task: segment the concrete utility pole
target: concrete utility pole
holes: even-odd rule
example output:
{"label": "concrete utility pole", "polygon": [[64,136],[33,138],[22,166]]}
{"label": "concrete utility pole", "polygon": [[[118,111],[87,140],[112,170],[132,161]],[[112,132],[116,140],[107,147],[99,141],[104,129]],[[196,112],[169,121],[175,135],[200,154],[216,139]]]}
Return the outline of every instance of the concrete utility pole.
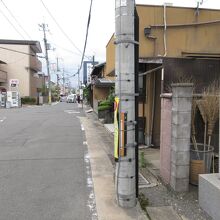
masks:
{"label": "concrete utility pole", "polygon": [[80,69],[79,68],[77,73],[78,75],[78,90],[80,90]]}
{"label": "concrete utility pole", "polygon": [[48,54],[49,46],[47,42],[46,33],[47,30],[48,32],[48,25],[47,25],[44,23],[43,23],[39,25],[44,34],[44,38],[45,54],[46,63],[48,78],[48,79],[49,97],[48,95],[49,100],[48,103],[51,104],[51,79],[49,65],[49,61]]}
{"label": "concrete utility pole", "polygon": [[135,141],[135,127],[136,123],[135,118],[135,47],[136,43],[134,33],[134,22],[135,0],[116,0],[115,22],[116,24],[115,36],[116,38],[115,42],[116,48],[116,63],[115,67],[116,75],[116,80],[115,91],[116,95],[119,99],[119,154],[118,161],[116,165],[116,187],[117,199],[119,206],[129,208],[135,206],[137,201],[136,196],[136,166],[135,149],[137,144]]}
{"label": "concrete utility pole", "polygon": [[63,91],[65,95],[66,90],[65,89],[65,79],[64,68],[63,71]]}

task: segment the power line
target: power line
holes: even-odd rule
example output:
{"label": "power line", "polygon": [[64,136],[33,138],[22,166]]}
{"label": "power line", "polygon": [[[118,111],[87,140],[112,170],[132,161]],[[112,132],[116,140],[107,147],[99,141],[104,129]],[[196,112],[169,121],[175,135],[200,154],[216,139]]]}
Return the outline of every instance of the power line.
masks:
{"label": "power line", "polygon": [[28,34],[19,22],[13,14],[9,9],[3,0],[1,0],[2,3],[7,10],[11,16],[11,18],[12,16],[14,20],[23,31],[28,37],[30,40],[31,38],[29,34]]}
{"label": "power line", "polygon": [[90,23],[91,17],[91,13],[93,0],[91,0],[90,5],[89,13],[88,18],[86,32],[85,42],[84,45],[83,52],[81,60],[80,66],[77,72],[68,78],[70,78],[76,76],[78,74],[79,76],[80,71],[82,68],[83,61],[85,56],[85,52],[87,44],[88,35]]}
{"label": "power line", "polygon": [[81,70],[83,61],[84,60],[85,52],[87,44],[88,35],[90,23],[91,17],[91,12],[93,0],[91,0],[89,12],[87,26],[86,30],[86,34],[84,46],[83,51],[81,62],[79,70]]}
{"label": "power line", "polygon": [[10,24],[19,35],[24,39],[26,39],[24,37],[15,26],[8,18],[3,12],[1,9],[0,12]]}
{"label": "power line", "polygon": [[[82,52],[80,52],[80,54],[69,49],[65,48],[64,47],[59,45],[55,43],[52,43],[52,44],[61,49],[72,54],[74,54],[78,56],[81,56],[82,54]],[[53,41],[55,41],[54,37],[53,36],[53,35],[49,29],[49,33],[52,38]],[[87,55],[83,56],[87,58],[87,59],[91,59],[92,58]]]}
{"label": "power line", "polygon": [[81,54],[80,54],[68,49],[56,44],[57,43],[52,43],[52,44],[61,49],[73,54],[78,55],[76,56],[81,56]]}
{"label": "power line", "polygon": [[46,57],[40,56],[33,54],[28,53],[16,50],[3,47],[0,47],[0,49],[2,49],[14,52],[27,55],[30,56],[41,58],[45,58]]}
{"label": "power line", "polygon": [[48,13],[55,23],[60,30],[63,34],[75,48],[76,49],[81,53],[79,54],[82,54],[81,50],[76,46],[69,36],[68,36],[60,25],[55,18],[48,8],[43,1],[44,0],[40,0],[42,4]]}

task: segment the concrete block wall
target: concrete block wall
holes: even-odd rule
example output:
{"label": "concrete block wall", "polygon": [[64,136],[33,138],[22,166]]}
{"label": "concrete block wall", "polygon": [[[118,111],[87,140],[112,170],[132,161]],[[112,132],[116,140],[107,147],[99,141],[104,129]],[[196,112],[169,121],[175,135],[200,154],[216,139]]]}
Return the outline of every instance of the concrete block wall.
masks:
{"label": "concrete block wall", "polygon": [[180,83],[176,84],[173,84],[172,87],[173,94],[172,99],[172,108],[171,131],[171,174],[170,185],[175,191],[180,192],[188,191],[189,185],[189,176],[190,154],[190,144],[191,122],[191,118],[192,96],[192,92],[193,84],[187,83]]}
{"label": "concrete block wall", "polygon": [[220,178],[218,173],[214,173],[216,174],[205,174],[199,175],[199,204],[202,208],[205,211],[211,216],[213,220],[219,220],[220,218]]}
{"label": "concrete block wall", "polygon": [[171,168],[171,120],[172,100],[172,95],[171,93],[169,94],[162,94],[161,97],[161,124],[160,143],[160,174],[162,178],[165,183],[170,184]]}

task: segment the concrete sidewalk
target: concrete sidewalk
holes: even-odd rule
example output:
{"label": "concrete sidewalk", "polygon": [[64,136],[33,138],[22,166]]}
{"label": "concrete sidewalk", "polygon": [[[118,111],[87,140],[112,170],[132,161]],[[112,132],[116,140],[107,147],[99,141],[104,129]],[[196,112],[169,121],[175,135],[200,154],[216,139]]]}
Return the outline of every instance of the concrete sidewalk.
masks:
{"label": "concrete sidewalk", "polygon": [[85,129],[85,131],[88,147],[92,172],[93,182],[96,201],[96,207],[98,215],[98,220],[132,220],[136,219],[141,220],[146,220],[148,219],[138,204],[135,208],[129,209],[124,209],[118,206],[116,202],[115,194],[114,181],[114,168],[109,157],[111,153],[110,144],[108,139],[109,135],[104,128],[104,126],[97,120],[95,121],[92,117],[87,115],[88,117],[84,117],[80,118],[81,121]]}
{"label": "concrete sidewalk", "polygon": [[[189,220],[183,215],[178,215],[172,204],[165,203],[162,201],[166,200],[167,193],[161,190],[162,185],[156,177],[159,171],[159,150],[145,147],[141,150],[145,152],[145,158],[150,165],[142,174],[142,169],[139,170],[147,181],[146,188],[139,183],[140,193],[144,193],[149,200],[149,204],[147,207],[148,217],[141,208],[139,204],[134,209],[125,209],[118,207],[115,196],[116,197],[114,185],[114,167],[111,161],[113,153],[114,124],[102,124],[94,113],[92,112],[87,113],[87,117],[80,118],[81,121],[85,129],[92,172],[93,182],[96,201],[96,207],[99,220],[131,220],[135,219],[140,220],[149,220],[148,215],[151,220]],[[156,204],[151,202],[156,199]],[[152,197],[158,197],[153,199]]]}
{"label": "concrete sidewalk", "polygon": [[108,133],[110,133],[110,136],[111,134],[114,138],[114,124],[104,124],[104,126]]}

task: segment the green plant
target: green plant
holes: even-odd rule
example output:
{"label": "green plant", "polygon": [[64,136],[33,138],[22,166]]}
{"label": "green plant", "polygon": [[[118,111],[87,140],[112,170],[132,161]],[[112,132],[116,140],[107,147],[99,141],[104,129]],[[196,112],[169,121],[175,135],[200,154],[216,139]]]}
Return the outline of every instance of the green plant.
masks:
{"label": "green plant", "polygon": [[99,104],[99,106],[110,106],[112,103],[108,100],[103,100],[105,101],[101,101]]}
{"label": "green plant", "polygon": [[100,105],[102,106],[98,106],[98,111],[110,110],[111,108],[111,106],[107,105]]}
{"label": "green plant", "polygon": [[113,86],[110,90],[110,92],[107,99],[110,103],[114,103],[115,97],[115,89]]}
{"label": "green plant", "polygon": [[39,89],[39,92],[43,93],[42,94],[42,96],[48,96],[48,88],[44,85],[43,87]]}
{"label": "green plant", "polygon": [[99,111],[108,110],[114,109],[113,108],[115,96],[114,91],[114,87],[112,87],[108,96],[107,99],[100,102],[98,108]]}
{"label": "green plant", "polygon": [[83,90],[83,95],[85,99],[89,102],[90,100],[90,94],[91,96],[89,87],[85,87]]}
{"label": "green plant", "polygon": [[146,209],[149,204],[149,202],[148,197],[147,199],[143,193],[140,193],[138,197],[139,202],[142,209],[143,210],[147,213],[147,209]]}
{"label": "green plant", "polygon": [[26,97],[22,97],[21,99],[21,103],[24,104],[33,104],[31,105],[36,104],[36,98],[27,96]]}
{"label": "green plant", "polygon": [[59,86],[55,85],[57,86],[53,86],[51,89],[51,94],[52,102],[60,100],[59,99],[60,94],[59,96],[60,93],[60,89]]}
{"label": "green plant", "polygon": [[139,162],[140,164],[141,169],[142,168],[146,168],[147,163],[145,157],[144,156],[144,152],[142,152],[144,151],[140,152]]}

